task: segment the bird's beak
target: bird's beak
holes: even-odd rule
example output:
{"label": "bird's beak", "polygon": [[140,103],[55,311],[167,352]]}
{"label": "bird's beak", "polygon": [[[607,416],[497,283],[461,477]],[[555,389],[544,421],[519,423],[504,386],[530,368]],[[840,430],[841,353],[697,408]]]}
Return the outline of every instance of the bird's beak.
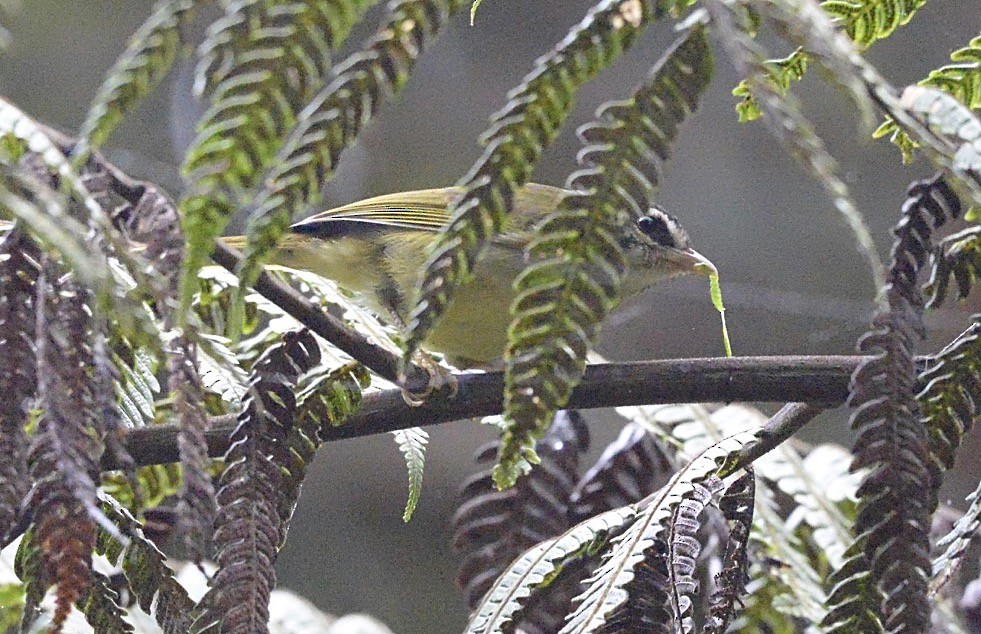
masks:
{"label": "bird's beak", "polygon": [[716,267],[708,258],[691,248],[683,250],[677,251],[674,255],[673,259],[680,273],[687,274],[695,273],[699,275],[710,276],[717,275],[718,271]]}

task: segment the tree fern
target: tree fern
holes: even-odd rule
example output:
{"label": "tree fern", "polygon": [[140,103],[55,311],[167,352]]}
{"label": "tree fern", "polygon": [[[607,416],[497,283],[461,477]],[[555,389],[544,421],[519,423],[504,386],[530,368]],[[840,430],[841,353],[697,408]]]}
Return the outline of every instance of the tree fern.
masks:
{"label": "tree fern", "polygon": [[642,510],[635,519],[612,543],[599,568],[587,582],[587,590],[577,598],[578,606],[568,619],[560,634],[569,634],[595,631],[608,621],[617,619],[621,611],[630,610],[631,584],[635,579],[636,569],[648,559],[664,549],[665,532],[676,507],[693,494],[698,484],[711,476],[745,444],[755,436],[750,433],[741,433],[729,437],[710,447],[678,472],[667,485],[641,505]]}
{"label": "tree fern", "polygon": [[285,529],[277,502],[283,477],[278,465],[288,462],[287,432],[292,426],[296,404],[293,391],[297,378],[319,361],[319,349],[311,334],[305,331],[284,336],[282,344],[270,348],[256,362],[253,368],[249,399],[245,405],[225,459],[227,467],[221,476],[218,497],[219,506],[214,537],[218,569],[212,580],[215,590],[204,599],[206,611],[196,620],[196,627],[204,631],[239,632],[268,632],[268,601],[275,582],[273,566]]}
{"label": "tree fern", "polygon": [[[968,45],[953,52],[949,58],[955,63],[943,66],[930,72],[926,78],[920,81],[919,85],[937,88],[950,94],[967,107],[973,109],[981,108],[981,35],[970,41]],[[894,121],[887,119],[873,134],[874,138],[888,137],[901,151],[905,162],[912,161],[915,144],[906,132],[898,128]]]}
{"label": "tree fern", "polygon": [[27,439],[24,429],[27,422],[27,411],[36,389],[36,362],[34,348],[29,338],[36,324],[34,284],[38,273],[36,266],[36,249],[21,229],[15,228],[0,239],[0,358],[4,359],[0,369],[0,393],[4,402],[0,406],[0,539],[15,526],[20,505],[29,487],[29,481],[22,476],[26,471]]}
{"label": "tree fern", "polygon": [[[451,221],[441,232],[428,260],[425,273],[417,291],[417,302],[409,320],[405,346],[410,354],[418,348],[451,302],[456,289],[467,282],[489,239],[505,226],[514,191],[528,180],[545,147],[552,142],[569,113],[577,90],[607,67],[634,43],[646,26],[671,8],[667,2],[643,2],[639,0],[601,0],[552,52],[538,60],[535,67],[509,95],[509,103],[492,116],[492,124],[481,139],[487,149],[459,184],[465,193],[450,207]],[[677,11],[688,3],[679,1]]]}
{"label": "tree fern", "polygon": [[937,487],[930,470],[927,431],[919,416],[919,406],[914,397],[915,374],[912,353],[915,337],[922,332],[923,299],[917,284],[917,277],[929,254],[932,225],[942,225],[951,209],[940,202],[943,190],[939,178],[913,184],[896,230],[888,285],[885,290],[890,310],[878,313],[873,322],[875,328],[860,339],[860,350],[875,355],[858,368],[852,378],[849,404],[855,408],[851,423],[859,434],[855,443],[853,469],[869,468],[858,491],[860,504],[853,530],[864,551],[865,563],[856,560],[854,570],[870,572],[868,582],[885,594],[878,613],[885,631],[925,631],[930,623],[930,607],[926,595],[926,581],[930,571],[928,533]]}
{"label": "tree fern", "polygon": [[258,267],[287,229],[294,215],[319,199],[322,187],[333,174],[342,151],[353,143],[357,136],[387,99],[399,93],[407,82],[416,60],[441,31],[449,19],[464,6],[466,0],[400,0],[392,4],[382,26],[359,53],[354,54],[337,67],[331,79],[302,110],[296,124],[289,132],[266,173],[255,199],[249,222],[250,237],[240,274],[245,284],[250,284],[258,273]]}
{"label": "tree fern", "polygon": [[511,310],[514,316],[505,357],[505,414],[512,422],[506,430],[495,477],[499,488],[508,486],[535,461],[533,443],[547,427],[555,411],[564,406],[585,368],[587,350],[596,342],[599,326],[619,300],[619,288],[628,265],[618,238],[630,221],[628,209],[636,217],[647,211],[650,192],[657,179],[653,156],[665,160],[678,125],[694,108],[711,75],[712,61],[703,26],[696,25],[663,56],[647,80],[627,102],[608,104],[599,111],[596,123],[582,127],[579,134],[587,145],[579,160],[584,169],[571,175],[567,186],[575,192],[562,199],[558,212],[547,218],[526,250],[532,263],[515,282],[517,296]]}
{"label": "tree fern", "polygon": [[184,228],[189,242],[183,282],[182,307],[187,308],[196,285],[195,276],[211,250],[212,241],[220,234],[238,204],[257,183],[304,106],[328,80],[331,51],[342,44],[350,30],[373,0],[236,0],[225,4],[223,17],[213,23],[198,53],[196,91],[210,98],[211,104],[198,123],[198,136],[186,154],[183,169],[192,186],[181,203]]}
{"label": "tree fern", "polygon": [[[824,10],[836,19],[838,23],[859,48],[867,48],[877,41],[888,37],[900,26],[907,24],[927,0],[826,0],[820,4]],[[808,66],[808,53],[800,48],[787,57],[780,59],[769,59],[765,61],[765,76],[782,94],[786,94],[793,82],[801,80]],[[762,113],[747,83],[744,79],[733,91],[733,95],[742,98],[735,106],[741,121],[751,121],[757,119]]]}

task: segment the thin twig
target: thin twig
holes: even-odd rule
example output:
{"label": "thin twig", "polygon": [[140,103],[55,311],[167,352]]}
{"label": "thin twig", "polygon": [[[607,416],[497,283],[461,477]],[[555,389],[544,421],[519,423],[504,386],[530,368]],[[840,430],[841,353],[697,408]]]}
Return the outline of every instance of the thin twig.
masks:
{"label": "thin twig", "polygon": [[[588,366],[583,382],[575,389],[568,407],[577,409],[663,403],[700,402],[807,402],[826,407],[841,405],[847,396],[849,378],[864,356],[783,356],[664,360],[643,362],[601,364]],[[398,389],[366,394],[362,407],[341,426],[322,430],[321,435],[327,442],[501,413],[502,409],[503,378],[501,373],[463,373],[456,375],[460,388],[453,399],[440,392],[420,407],[407,406]],[[125,443],[138,465],[169,463],[177,460],[176,428],[169,425],[133,429]],[[235,417],[217,417],[207,435],[210,456],[224,455]],[[112,456],[106,456],[102,462],[105,469],[116,468]]]}
{"label": "thin twig", "polygon": [[811,421],[827,408],[809,403],[795,402],[786,405],[770,418],[756,440],[743,446],[736,467],[745,467],[781,444]]}

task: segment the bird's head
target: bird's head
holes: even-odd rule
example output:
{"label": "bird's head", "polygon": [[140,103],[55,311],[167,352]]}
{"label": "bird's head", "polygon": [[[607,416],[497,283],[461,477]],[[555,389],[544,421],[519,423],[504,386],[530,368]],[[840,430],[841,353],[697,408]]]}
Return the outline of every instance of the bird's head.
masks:
{"label": "bird's head", "polygon": [[638,219],[623,238],[621,244],[630,262],[632,272],[627,282],[626,294],[639,291],[662,280],[688,274],[711,275],[717,273],[717,269],[711,261],[690,247],[688,235],[675,217],[656,207],[651,207],[647,214]]}

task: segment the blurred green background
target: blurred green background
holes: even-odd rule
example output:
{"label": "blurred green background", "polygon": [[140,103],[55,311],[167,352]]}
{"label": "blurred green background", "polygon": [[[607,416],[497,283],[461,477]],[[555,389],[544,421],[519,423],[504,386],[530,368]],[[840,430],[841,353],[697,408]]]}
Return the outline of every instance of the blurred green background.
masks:
{"label": "blurred green background", "polygon": [[[741,355],[850,353],[867,324],[875,289],[848,230],[821,189],[771,138],[762,123],[738,124],[730,92],[738,80],[718,46],[716,77],[698,112],[682,130],[673,159],[664,168],[658,201],[682,219],[699,251],[713,259],[721,271],[734,350]],[[473,468],[472,452],[494,434],[471,423],[457,423],[432,429],[422,503],[408,526],[400,521],[407,481],[401,458],[389,436],[339,442],[322,449],[304,491],[278,570],[281,585],[296,590],[330,612],[369,611],[399,633],[460,631],[467,612],[453,585],[457,560],[449,548],[449,524],[460,483]],[[452,185],[481,153],[475,138],[486,128],[488,115],[505,104],[505,94],[592,6],[584,0],[485,0],[473,28],[461,14],[422,59],[402,97],[386,107],[343,159],[341,168],[325,191],[332,205],[395,190]],[[20,12],[8,22],[14,41],[0,57],[0,93],[40,120],[71,133],[78,128],[105,72],[152,6],[151,0],[24,0]],[[846,97],[811,71],[797,90],[867,217],[884,259],[908,181],[932,173],[924,161],[905,168],[888,142],[854,141],[865,137]],[[604,331],[601,352],[615,360],[722,355],[719,324],[703,280],[682,280],[664,285],[623,307]],[[110,159],[134,174],[158,182],[177,195],[181,184],[177,166],[201,108],[190,95],[190,63],[184,63],[164,86],[120,128],[107,150]],[[981,14],[979,0],[929,3],[906,28],[873,47],[868,56],[895,86],[915,83],[978,33],[979,24],[962,16]],[[651,27],[640,43],[613,68],[583,90],[569,125],[536,172],[535,181],[560,185],[574,166],[579,143],[573,132],[604,100],[624,98],[673,39],[670,23]],[[934,351],[966,325],[971,305],[930,316],[931,337],[921,350]],[[845,440],[845,413],[826,414],[807,438]],[[950,486],[949,495],[958,502],[980,476],[977,463],[959,465],[963,481]],[[593,425],[594,455],[616,432],[606,418]],[[375,10],[345,50],[357,51],[359,39],[373,30],[381,11]]]}

